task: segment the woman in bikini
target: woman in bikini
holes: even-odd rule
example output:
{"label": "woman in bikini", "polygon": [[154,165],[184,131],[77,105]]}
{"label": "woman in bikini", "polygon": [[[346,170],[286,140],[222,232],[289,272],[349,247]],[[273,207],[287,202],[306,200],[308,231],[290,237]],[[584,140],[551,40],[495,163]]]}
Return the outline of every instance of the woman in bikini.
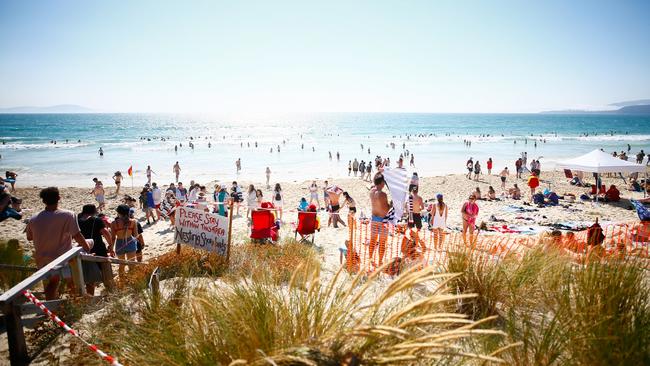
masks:
{"label": "woman in bikini", "polygon": [[443,202],[443,195],[439,193],[436,195],[437,203],[433,205],[431,209],[430,214],[432,218],[432,223],[431,227],[433,231],[434,243],[434,249],[440,249],[444,240],[446,225],[447,217],[448,213],[448,209],[447,205]]}
{"label": "woman in bikini", "polygon": [[344,201],[342,205],[341,204],[341,208],[346,205],[348,206],[348,212],[349,216],[355,216],[357,210],[356,207],[356,203],[354,199],[347,193],[349,192],[343,192],[342,194],[344,197]]}
{"label": "woman in bikini", "polygon": [[474,230],[476,223],[476,219],[478,215],[479,211],[479,207],[476,203],[476,198],[473,194],[469,196],[468,201],[463,204],[461,211],[463,222],[463,229],[462,234],[464,243],[467,245],[466,234],[469,230],[471,242],[474,243]]}
{"label": "woman in bikini", "polygon": [[320,204],[318,196],[318,187],[316,183],[316,181],[312,181],[312,183],[309,187],[310,195],[310,199],[309,204],[312,204],[315,199],[318,208],[320,209]]}
{"label": "woman in bikini", "polygon": [[116,196],[119,195],[120,188],[122,179],[122,175],[120,171],[116,171],[114,174],[113,178],[116,186],[116,190],[115,194]]}
{"label": "woman in bikini", "polygon": [[[116,254],[119,259],[133,260],[136,256],[138,231],[137,230],[137,224],[135,220],[129,218],[129,206],[122,204],[117,207],[116,210],[118,215],[114,221],[110,224],[111,232],[111,242]],[[118,271],[120,277],[124,277],[124,264],[120,264]],[[129,272],[133,269],[129,264]]]}

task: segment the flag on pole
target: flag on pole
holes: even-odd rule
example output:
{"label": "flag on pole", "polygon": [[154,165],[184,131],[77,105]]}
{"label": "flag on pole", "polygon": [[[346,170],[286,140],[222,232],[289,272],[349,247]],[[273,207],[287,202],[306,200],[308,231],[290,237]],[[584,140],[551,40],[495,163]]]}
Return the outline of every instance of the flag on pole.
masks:
{"label": "flag on pole", "polygon": [[127,175],[132,177],[133,175],[133,170],[131,165],[128,169],[127,173],[129,174]]}

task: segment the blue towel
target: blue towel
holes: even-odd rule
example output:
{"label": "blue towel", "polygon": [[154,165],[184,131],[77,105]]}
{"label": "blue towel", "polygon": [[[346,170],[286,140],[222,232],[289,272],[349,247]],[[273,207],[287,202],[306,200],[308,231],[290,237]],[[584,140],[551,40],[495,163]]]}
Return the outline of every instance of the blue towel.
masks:
{"label": "blue towel", "polygon": [[640,220],[643,221],[650,221],[650,210],[646,207],[640,202],[634,200],[630,200],[635,207]]}

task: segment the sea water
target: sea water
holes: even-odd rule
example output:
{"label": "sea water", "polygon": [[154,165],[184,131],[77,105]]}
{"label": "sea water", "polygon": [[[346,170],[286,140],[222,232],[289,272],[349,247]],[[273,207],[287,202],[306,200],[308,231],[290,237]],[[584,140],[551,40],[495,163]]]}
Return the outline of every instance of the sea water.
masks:
{"label": "sea water", "polygon": [[[480,161],[485,172],[487,159],[491,157],[497,172],[507,165],[513,170],[515,159],[526,151],[529,159],[541,159],[543,170],[552,168],[555,161],[576,156],[601,147],[607,152],[626,151],[631,145],[631,160],[640,149],[650,152],[650,116],[513,114],[419,114],[397,113],[342,113],[337,114],[305,114],[246,117],[207,115],[150,114],[0,114],[0,170],[12,170],[18,173],[18,185],[91,186],[93,176],[111,185],[114,171],[121,171],[128,186],[127,168],[133,166],[135,186],[146,183],[145,171],[148,164],[154,172],[153,179],[163,185],[173,181],[172,165],[178,160],[181,167],[181,180],[229,182],[235,180],[261,182],[265,180],[265,168],[271,168],[271,182],[348,177],[348,165],[351,160],[374,160],[375,156],[389,157],[393,163],[407,150],[415,157],[415,170],[422,176],[465,172],[465,160],[471,157]],[[241,157],[242,169],[238,174],[234,162]],[[98,152],[100,146],[105,153],[102,157]]]}

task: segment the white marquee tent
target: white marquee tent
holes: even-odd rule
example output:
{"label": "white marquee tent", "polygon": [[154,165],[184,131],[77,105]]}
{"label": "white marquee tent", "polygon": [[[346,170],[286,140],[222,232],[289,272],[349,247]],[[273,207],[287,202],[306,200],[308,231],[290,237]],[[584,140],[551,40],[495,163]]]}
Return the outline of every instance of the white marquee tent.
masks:
{"label": "white marquee tent", "polygon": [[611,155],[600,150],[596,149],[591,152],[575,158],[558,162],[557,167],[563,169],[567,169],[586,172],[599,173],[623,173],[646,172],[646,166],[644,165],[634,163],[616,158]]}
{"label": "white marquee tent", "polygon": [[596,149],[591,152],[575,158],[561,161],[556,164],[556,168],[587,172],[596,173],[596,181],[598,181],[598,175],[602,173],[625,173],[646,172],[646,166],[644,165],[634,163],[616,158],[611,155],[600,150]]}

